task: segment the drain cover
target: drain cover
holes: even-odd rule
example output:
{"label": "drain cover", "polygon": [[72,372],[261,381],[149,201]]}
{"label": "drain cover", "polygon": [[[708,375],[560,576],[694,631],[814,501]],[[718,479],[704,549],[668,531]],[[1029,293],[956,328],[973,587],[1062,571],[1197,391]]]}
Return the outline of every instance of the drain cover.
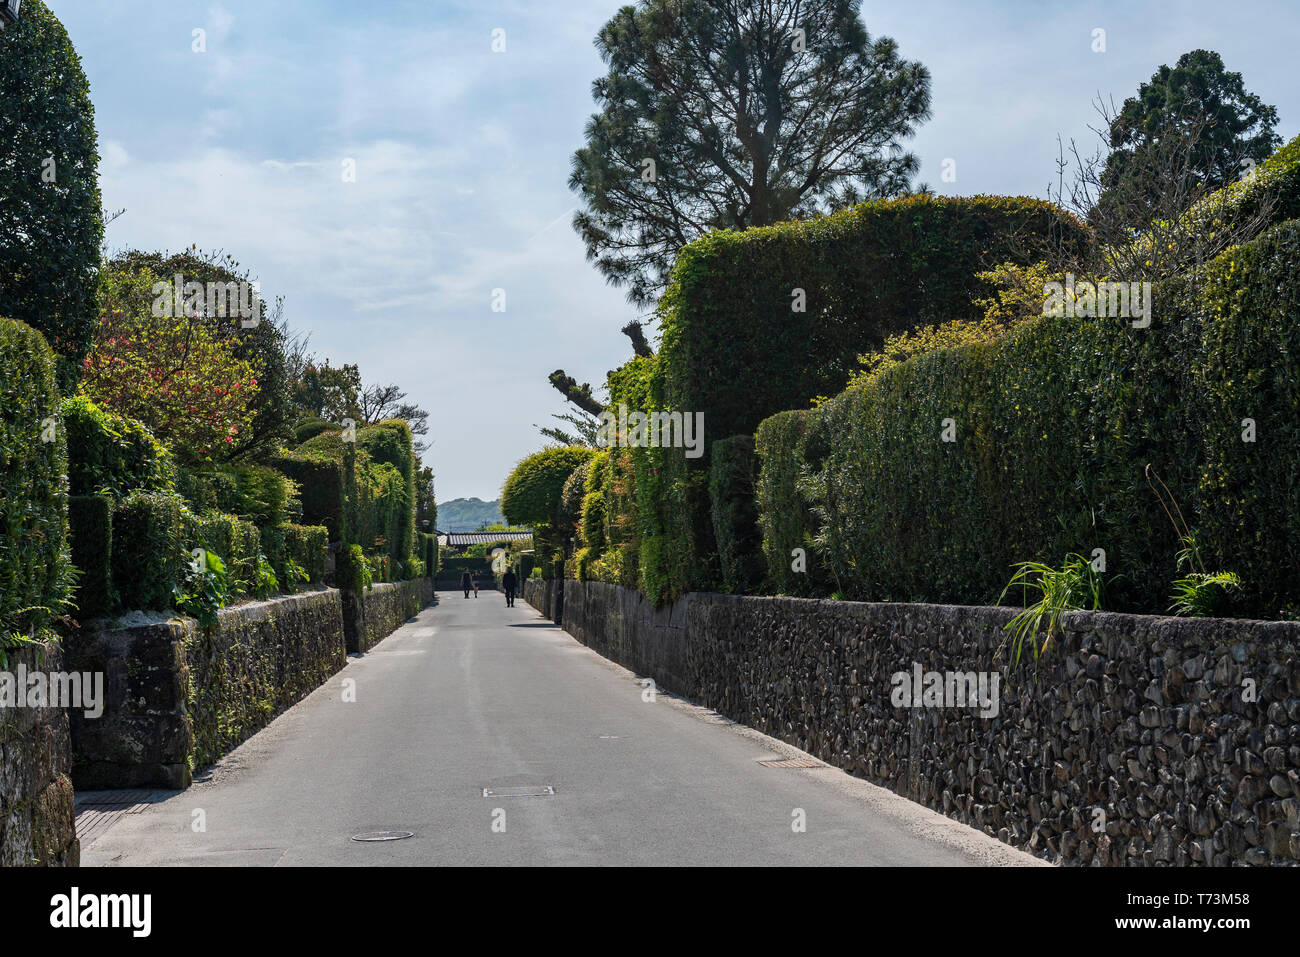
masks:
{"label": "drain cover", "polygon": [[547,796],[555,794],[554,786],[549,785],[543,786],[505,787],[485,787],[482,791],[483,797],[510,797],[533,796]]}
{"label": "drain cover", "polygon": [[413,832],[407,831],[386,830],[384,831],[366,832],[352,836],[351,840],[358,842],[379,842],[400,840],[413,837]]}
{"label": "drain cover", "polygon": [[822,768],[827,766],[823,763],[813,759],[793,758],[795,759],[765,760],[757,762],[765,767],[782,768],[794,768],[801,769]]}

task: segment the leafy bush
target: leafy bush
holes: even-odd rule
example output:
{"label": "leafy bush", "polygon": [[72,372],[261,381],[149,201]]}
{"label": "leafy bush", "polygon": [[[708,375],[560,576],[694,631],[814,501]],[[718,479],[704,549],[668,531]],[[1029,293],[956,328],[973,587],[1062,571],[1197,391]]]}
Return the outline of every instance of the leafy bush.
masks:
{"label": "leafy bush", "polygon": [[42,0],[25,0],[19,21],[0,33],[0,171],[0,214],[5,222],[0,232],[0,314],[26,323],[43,335],[59,360],[58,379],[66,390],[88,349],[98,316],[94,279],[100,260],[103,225],[97,169],[97,140],[90,91],[77,54],[64,29]]}
{"label": "leafy bush", "polygon": [[71,597],[73,572],[68,555],[65,474],[67,465],[65,437],[56,426],[59,399],[55,386],[55,357],[39,333],[25,324],[0,318],[0,645],[16,636],[43,637],[51,619],[63,613]]}
{"label": "leafy bush", "polygon": [[753,593],[762,582],[764,571],[761,533],[758,526],[755,492],[755,476],[758,468],[754,439],[749,436],[738,436],[713,442],[709,486],[715,537],[717,542],[723,587],[729,592],[739,594]]}
{"label": "leafy bush", "polygon": [[200,463],[225,459],[247,439],[258,412],[264,358],[261,354],[244,355],[240,337],[195,316],[163,314],[155,306],[155,286],[171,277],[157,274],[145,266],[135,267],[113,261],[101,273],[102,314],[81,372],[80,389],[98,404],[144,423],[161,442],[187,462]]}
{"label": "leafy bush", "polygon": [[81,573],[76,586],[75,599],[78,616],[83,619],[98,617],[109,613],[115,607],[111,571],[112,529],[112,498],[99,495],[73,495],[68,498],[69,539],[72,563]]}
{"label": "leafy bush", "polygon": [[[1100,610],[1104,596],[1102,580],[1089,559],[1077,554],[1066,555],[1061,570],[1036,562],[1021,562],[999,599],[999,605],[1013,589],[1019,588],[1019,599],[1024,608],[1004,628],[1009,634],[1009,664],[1013,669],[1020,666],[1025,644],[1029,643],[1035,665],[1061,631],[1060,620],[1065,612],[1080,610]],[[1038,596],[1033,602],[1027,600],[1031,593]]]}
{"label": "leafy bush", "polygon": [[132,491],[166,492],[172,490],[176,477],[176,469],[172,455],[141,423],[102,408],[83,395],[63,399],[60,409],[67,435],[69,452],[68,469],[70,491],[74,495],[108,495],[116,502]]}
{"label": "leafy bush", "polygon": [[234,514],[252,521],[260,528],[282,524],[301,508],[296,499],[298,488],[295,482],[276,469],[261,465],[243,463],[207,469],[180,469],[176,488],[196,512],[218,511]]}
{"label": "leafy bush", "polygon": [[184,548],[183,502],[175,494],[133,492],[115,507],[112,522],[112,575],[122,608],[163,610],[172,607],[175,585],[182,580],[182,572],[189,567],[189,557]]}
{"label": "leafy bush", "polygon": [[196,619],[204,630],[217,626],[219,610],[228,605],[231,597],[225,565],[216,552],[208,552],[201,557],[183,555],[180,578],[173,587],[172,598],[176,609]]}
{"label": "leafy bush", "polygon": [[506,480],[501,497],[501,511],[511,525],[554,526],[560,518],[561,498],[564,484],[577,467],[582,464],[594,454],[594,450],[581,447],[557,447],[534,453],[521,461]]}
{"label": "leafy bush", "polygon": [[302,523],[327,527],[330,541],[341,541],[341,522],[345,485],[341,444],[339,444],[337,460],[322,455],[297,452],[275,458],[269,464],[295,482],[301,502]]}
{"label": "leafy bush", "polygon": [[339,552],[336,569],[336,580],[339,588],[357,593],[371,587],[373,579],[370,565],[360,546],[354,543],[343,547]]}

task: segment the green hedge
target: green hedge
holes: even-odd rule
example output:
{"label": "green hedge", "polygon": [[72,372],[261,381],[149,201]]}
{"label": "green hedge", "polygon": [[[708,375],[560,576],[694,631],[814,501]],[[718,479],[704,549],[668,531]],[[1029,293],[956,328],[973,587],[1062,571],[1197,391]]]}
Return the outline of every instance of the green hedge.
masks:
{"label": "green hedge", "polygon": [[297,484],[303,524],[320,525],[326,527],[331,541],[341,541],[341,518],[345,486],[341,450],[337,459],[302,453],[293,453],[273,459],[270,464]]}
{"label": "green hedge", "polygon": [[[1198,538],[1207,566],[1240,573],[1244,587],[1231,606],[1235,614],[1268,617],[1300,615],[1300,565],[1289,557],[1300,526],[1300,433],[1295,424],[1300,385],[1300,222],[1290,221],[1224,254],[1196,275],[1156,286],[1154,323],[1143,331],[1114,319],[1036,319],[996,342],[942,351],[913,359],[809,413],[805,437],[796,441],[797,418],[779,415],[759,427],[760,491],[770,577],[780,587],[791,541],[808,539],[795,517],[819,511],[820,554],[837,589],[853,599],[986,603],[996,600],[1015,562],[1031,559],[1059,565],[1065,553],[1105,549],[1109,608],[1156,613],[1167,609],[1179,543],[1144,475],[1148,463],[1168,486]],[[1257,442],[1242,442],[1244,418],[1256,420]],[[943,419],[953,419],[956,442],[942,442]]]}
{"label": "green hedge", "polygon": [[118,502],[131,491],[167,492],[173,488],[177,472],[173,457],[143,424],[100,407],[84,396],[74,396],[63,400],[60,408],[68,438],[68,472],[70,493],[74,495],[91,495],[106,494]]}
{"label": "green hedge", "polygon": [[112,577],[122,608],[164,610],[172,607],[174,584],[179,581],[183,562],[187,561],[183,502],[177,495],[163,493],[133,492],[115,507],[112,520]]}
{"label": "green hedge", "polygon": [[415,556],[415,457],[409,428],[404,420],[387,420],[357,429],[355,445],[344,444],[338,431],[323,431],[302,444],[296,452],[278,458],[271,464],[298,484],[303,523],[324,525],[332,540],[362,545],[363,555],[382,553],[406,567]]}
{"label": "green hedge", "polygon": [[115,607],[111,570],[112,540],[112,498],[102,495],[71,495],[68,499],[69,538],[72,562],[81,572],[75,591],[75,601],[78,617],[84,619],[99,617],[107,614]]}
{"label": "green hedge", "polygon": [[437,580],[441,583],[452,583],[458,588],[462,573],[467,570],[477,575],[481,585],[492,580],[493,576],[490,559],[483,557],[473,557],[451,556],[443,555],[442,560],[442,566],[437,573]]}
{"label": "green hedge", "polygon": [[65,479],[67,448],[64,432],[57,427],[59,400],[55,385],[55,358],[40,333],[20,322],[0,318],[0,646],[11,633],[43,632],[52,617],[62,613],[71,597],[72,577],[68,551]]}
{"label": "green hedge", "polygon": [[267,466],[247,463],[206,469],[180,469],[176,483],[177,489],[195,512],[215,511],[238,515],[251,521],[260,528],[282,524],[301,512],[301,506],[296,497],[298,485],[278,469]]}
{"label": "green hedge", "polygon": [[225,565],[228,585],[233,598],[246,597],[253,593],[258,566],[258,558],[262,550],[260,534],[255,525],[234,515],[212,512],[196,517],[187,544],[188,549],[200,547],[217,554]]}
{"label": "green hedge", "polygon": [[[1048,202],[1020,197],[983,196],[960,198],[919,196],[862,204],[825,217],[736,232],[716,231],[681,250],[658,312],[662,333],[659,363],[665,408],[704,412],[709,440],[753,433],[761,419],[778,411],[806,406],[813,396],[834,394],[844,387],[860,353],[882,344],[886,336],[928,324],[981,315],[973,301],[994,291],[974,273],[1000,262],[1034,263],[1058,242],[1082,250],[1089,240],[1084,225]],[[806,312],[792,312],[792,289],[806,292]]]}
{"label": "green hedge", "polygon": [[[682,249],[657,313],[662,332],[659,354],[634,360],[610,375],[611,411],[624,401],[630,410],[704,413],[704,449],[714,440],[752,434],[764,417],[843,389],[861,353],[881,344],[888,335],[935,322],[979,316],[974,301],[993,292],[975,273],[1000,262],[1032,263],[1059,246],[1084,250],[1090,231],[1073,217],[1048,203],[1032,199],[1000,197],[945,198],[920,196],[865,204],[825,217],[740,232],[717,231]],[[687,458],[684,449],[631,449],[639,541],[635,578],[644,595],[659,605],[691,590],[722,587],[725,577],[711,514],[709,457]],[[795,290],[801,290],[803,311],[795,311]]]}
{"label": "green hedge", "polygon": [[709,488],[715,538],[717,542],[723,589],[730,593],[747,594],[756,591],[762,583],[765,569],[755,496],[755,479],[758,468],[754,439],[750,436],[738,436],[714,442],[712,449]]}
{"label": "green hedge", "polygon": [[416,532],[418,554],[424,563],[426,577],[435,578],[439,565],[439,547],[437,537],[434,533]]}
{"label": "green hedge", "polygon": [[336,568],[336,582],[338,588],[359,593],[372,584],[373,580],[370,564],[359,545],[354,543],[343,545],[338,554]]}
{"label": "green hedge", "polygon": [[512,526],[554,526],[560,517],[564,484],[578,466],[595,454],[593,449],[582,447],[556,447],[537,452],[520,461],[505,481],[500,502],[501,512]]}

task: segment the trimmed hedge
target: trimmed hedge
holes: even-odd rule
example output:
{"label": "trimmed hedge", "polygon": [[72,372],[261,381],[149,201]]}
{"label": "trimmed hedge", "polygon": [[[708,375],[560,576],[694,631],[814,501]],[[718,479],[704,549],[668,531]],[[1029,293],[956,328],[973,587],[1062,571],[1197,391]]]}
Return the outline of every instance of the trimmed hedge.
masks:
{"label": "trimmed hedge", "polygon": [[301,511],[301,506],[296,497],[298,484],[273,467],[252,464],[241,464],[205,470],[180,469],[176,488],[194,511],[201,513],[214,511],[232,514],[248,519],[261,528],[282,524]]}
{"label": "trimmed hedge", "polygon": [[436,579],[440,582],[453,582],[458,588],[462,572],[467,571],[476,574],[482,584],[493,580],[493,575],[490,559],[483,557],[443,556],[442,561],[442,566],[437,573]]}
{"label": "trimmed hedge", "polygon": [[[973,302],[995,291],[974,273],[1003,261],[1027,265],[1041,259],[1057,243],[1083,251],[1090,231],[1074,217],[1045,201],[1019,197],[980,196],[959,198],[915,196],[902,199],[866,203],[823,217],[737,232],[719,230],[682,249],[657,313],[663,331],[658,363],[665,408],[705,412],[708,439],[753,433],[761,419],[781,410],[805,407],[814,396],[834,394],[844,387],[860,353],[882,344],[888,335],[951,319],[979,317]],[[793,289],[806,292],[806,311],[792,311]]]}
{"label": "trimmed hedge", "polygon": [[[1049,202],[1013,197],[948,198],[919,196],[864,204],[825,217],[744,231],[716,231],[681,250],[657,314],[662,332],[660,350],[655,357],[639,357],[610,375],[611,410],[624,401],[630,410],[704,413],[704,449],[717,439],[752,434],[764,417],[843,389],[862,352],[880,345],[888,335],[931,323],[979,316],[974,301],[994,292],[976,273],[999,262],[1033,263],[1057,247],[1085,249],[1091,236],[1087,227]],[[687,458],[682,448],[631,449],[639,539],[635,582],[648,599],[659,605],[690,591],[721,587],[725,578],[711,514],[709,457]]]}
{"label": "trimmed hedge", "polygon": [[293,453],[274,459],[270,464],[296,483],[301,504],[302,523],[309,525],[320,525],[326,527],[331,541],[341,541],[341,519],[345,486],[341,448],[337,459],[302,453]]}
{"label": "trimmed hedge", "polygon": [[112,499],[104,495],[71,495],[68,499],[69,539],[72,562],[80,571],[74,598],[79,618],[86,619],[107,615],[113,608],[115,603],[113,592],[111,568],[112,542]]}
{"label": "trimmed hedge", "polygon": [[200,516],[196,519],[187,544],[188,548],[201,547],[218,555],[225,565],[228,584],[232,597],[246,597],[253,593],[258,567],[258,558],[262,550],[259,532],[254,524],[232,515],[213,512]]}
{"label": "trimmed hedge", "polygon": [[184,506],[179,496],[164,493],[134,492],[115,507],[112,519],[112,577],[122,608],[164,610],[172,608],[174,584],[180,580],[184,561],[188,558],[185,549]]}
{"label": "trimmed hedge", "polygon": [[750,436],[737,436],[713,442],[709,486],[714,532],[717,543],[723,588],[733,594],[748,594],[756,590],[762,582],[765,568],[755,500],[755,479],[758,468],[754,439]]}
{"label": "trimmed hedge", "polygon": [[593,449],[582,447],[556,447],[537,452],[520,461],[505,482],[500,501],[501,511],[511,526],[554,526],[560,517],[564,484],[577,467],[595,454]]}
{"label": "trimmed hedge", "polygon": [[71,597],[72,576],[68,553],[65,479],[67,448],[63,430],[56,427],[60,400],[55,386],[55,357],[39,332],[21,322],[0,318],[0,645],[12,634],[43,633],[52,618],[62,613]]}
{"label": "trimmed hedge", "polygon": [[173,489],[177,473],[173,457],[142,423],[103,408],[84,396],[74,396],[63,400],[60,409],[68,439],[68,472],[70,493],[74,495],[95,495],[106,494],[119,501],[132,491],[168,492]]}
{"label": "trimmed hedge", "polygon": [[[1300,433],[1294,418],[1300,403],[1300,221],[1290,221],[1220,256],[1197,274],[1155,287],[1156,321],[1145,331],[1114,319],[1035,319],[995,342],[942,351],[912,359],[809,413],[803,439],[791,442],[798,420],[786,413],[759,427],[760,489],[770,577],[781,586],[790,543],[803,533],[792,516],[820,510],[821,560],[846,598],[983,604],[996,600],[1016,561],[1035,560],[1058,566],[1066,553],[1106,552],[1107,608],[1160,614],[1168,607],[1179,542],[1143,472],[1149,463],[1168,488],[1197,536],[1207,567],[1240,573],[1244,588],[1230,603],[1232,614],[1269,618],[1300,616],[1300,564],[1293,559],[1293,543],[1300,532]],[[956,441],[942,441],[943,420],[953,419]],[[1247,417],[1255,422],[1256,442],[1243,441]]]}

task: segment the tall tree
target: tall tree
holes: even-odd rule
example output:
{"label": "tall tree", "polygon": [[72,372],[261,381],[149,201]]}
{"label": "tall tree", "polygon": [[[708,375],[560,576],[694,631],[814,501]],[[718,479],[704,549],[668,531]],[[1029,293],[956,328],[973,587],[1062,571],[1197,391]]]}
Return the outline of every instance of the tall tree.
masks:
{"label": "tall tree", "polygon": [[66,388],[89,348],[98,312],[96,278],[103,232],[94,113],[80,60],[63,27],[41,0],[25,0],[17,23],[0,32],[0,315],[24,321],[42,333],[60,358],[60,380]]}
{"label": "tall tree", "polygon": [[[1277,121],[1276,109],[1245,89],[1241,73],[1228,72],[1219,53],[1200,49],[1183,54],[1173,68],[1163,65],[1109,120],[1109,145],[1111,150],[1102,173],[1098,215],[1124,218],[1131,227],[1140,228],[1167,212],[1167,198],[1172,192],[1192,198],[1233,182],[1269,156],[1282,141],[1274,131]],[[1178,167],[1180,182],[1169,182],[1170,167]]]}
{"label": "tall tree", "polygon": [[857,201],[907,192],[919,162],[900,145],[929,114],[929,72],[918,62],[903,60],[891,38],[872,39],[861,21],[856,0],[645,0],[619,10],[597,35],[596,46],[610,71],[592,85],[600,110],[586,126],[586,144],[573,157],[570,187],[579,193],[584,206],[573,219],[590,256],[612,284],[627,287],[629,299],[640,306],[652,302],[663,287],[677,249],[714,228],[741,229],[801,217]]}

